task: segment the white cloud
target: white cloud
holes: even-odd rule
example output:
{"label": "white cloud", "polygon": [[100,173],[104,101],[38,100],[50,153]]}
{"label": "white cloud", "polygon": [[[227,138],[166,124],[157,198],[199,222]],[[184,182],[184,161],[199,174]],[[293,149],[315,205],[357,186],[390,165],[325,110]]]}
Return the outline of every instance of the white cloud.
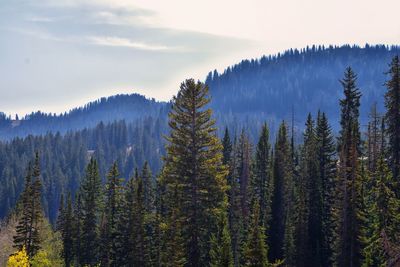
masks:
{"label": "white cloud", "polygon": [[136,42],[126,38],[115,37],[103,36],[91,36],[85,38],[92,44],[105,46],[126,47],[137,49],[145,50],[158,51],[163,51],[173,49],[175,48],[171,47],[170,47],[162,45],[157,45],[149,44],[141,42]]}

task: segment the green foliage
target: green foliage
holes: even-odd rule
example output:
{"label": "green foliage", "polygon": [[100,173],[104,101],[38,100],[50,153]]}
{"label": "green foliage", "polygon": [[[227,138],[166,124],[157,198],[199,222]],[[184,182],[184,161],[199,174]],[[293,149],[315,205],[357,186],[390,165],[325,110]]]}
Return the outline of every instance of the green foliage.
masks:
{"label": "green foliage", "polygon": [[80,195],[81,201],[79,209],[79,215],[77,218],[77,225],[80,235],[76,237],[79,238],[79,252],[80,254],[78,260],[80,264],[84,265],[86,264],[93,265],[98,263],[99,255],[99,228],[98,224],[101,205],[102,197],[102,190],[97,161],[92,157],[86,169],[86,174],[81,184],[80,191]]}
{"label": "green foliage", "polygon": [[286,240],[287,244],[291,243],[289,240],[292,235],[285,228],[291,229],[292,226],[288,219],[286,221],[287,216],[292,214],[291,206],[292,192],[292,164],[291,154],[287,132],[287,127],[283,121],[279,128],[277,139],[275,144],[274,155],[273,178],[273,192],[271,206],[271,223],[269,229],[269,257],[270,261],[276,261],[284,258],[284,241]]}
{"label": "green foliage", "polygon": [[203,84],[192,79],[184,82],[173,102],[172,110],[169,115],[170,134],[167,138],[167,154],[163,174],[163,178],[167,193],[166,201],[170,203],[175,190],[177,194],[176,198],[181,202],[180,207],[176,212],[177,218],[183,222],[182,237],[185,242],[187,264],[191,266],[203,266],[207,264],[210,247],[209,241],[211,234],[216,228],[218,215],[226,209],[226,198],[225,193],[227,189],[226,180],[226,170],[222,164],[222,146],[215,134],[215,121],[211,118],[212,110],[204,108],[209,103],[208,88]]}
{"label": "green foliage", "polygon": [[36,154],[33,169],[29,163],[25,183],[25,188],[20,197],[20,211],[21,215],[16,229],[16,234],[14,237],[14,247],[20,250],[24,247],[29,257],[33,257],[40,248],[39,226],[42,221],[41,191],[40,170],[40,161],[38,151]]}
{"label": "green foliage", "polygon": [[388,262],[387,252],[384,249],[383,245],[385,241],[382,235],[383,231],[386,235],[389,241],[395,244],[399,242],[400,224],[400,216],[398,212],[400,209],[400,200],[396,197],[392,187],[394,180],[392,175],[383,157],[381,156],[377,163],[377,167],[375,172],[370,174],[365,181],[370,187],[365,189],[364,199],[365,207],[364,226],[361,233],[361,240],[365,245],[363,251],[363,266],[386,266]]}
{"label": "green foliage", "polygon": [[259,267],[264,267],[269,266],[268,262],[267,255],[268,250],[265,243],[266,243],[265,230],[260,220],[260,216],[259,212],[260,208],[258,200],[256,200],[253,207],[252,221],[249,230],[248,236],[245,244],[244,251],[244,266]]}
{"label": "green foliage", "polygon": [[210,243],[211,243],[210,254],[210,267],[233,267],[233,256],[231,248],[231,240],[229,231],[227,223],[226,215],[221,215],[216,233],[212,233]]}
{"label": "green foliage", "polygon": [[323,266],[327,266],[331,265],[333,236],[334,228],[334,222],[332,214],[332,210],[334,205],[335,195],[334,191],[335,187],[334,181],[336,175],[335,173],[336,169],[335,146],[334,139],[325,113],[318,113],[316,132],[317,144],[316,158],[318,166],[318,178],[321,185],[321,193],[320,197],[321,201],[321,224],[320,241],[320,264]]}
{"label": "green foliage", "polygon": [[395,182],[396,192],[397,196],[400,197],[400,129],[400,63],[399,56],[394,56],[389,66],[389,70],[386,74],[390,75],[390,79],[386,82],[387,90],[385,97],[385,105],[387,110],[386,114],[387,132],[389,143],[388,151],[390,156],[389,157],[389,165],[392,171]]}
{"label": "green foliage", "polygon": [[350,67],[345,70],[345,78],[341,81],[343,88],[345,97],[340,102],[342,114],[341,115],[341,129],[339,139],[339,162],[336,185],[336,202],[334,212],[336,226],[335,231],[334,264],[338,266],[359,266],[360,262],[362,245],[359,239],[362,224],[361,215],[361,205],[362,201],[361,190],[361,185],[362,177],[359,159],[360,155],[360,144],[361,144],[358,118],[361,94],[356,85],[356,76]]}

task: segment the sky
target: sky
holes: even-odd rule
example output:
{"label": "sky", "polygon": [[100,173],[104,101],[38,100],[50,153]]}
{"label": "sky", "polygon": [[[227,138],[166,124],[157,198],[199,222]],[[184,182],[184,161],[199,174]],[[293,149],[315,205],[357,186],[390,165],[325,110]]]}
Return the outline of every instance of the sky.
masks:
{"label": "sky", "polygon": [[139,93],[158,100],[168,100],[178,91],[180,83],[187,78],[204,80],[208,72],[216,69],[221,72],[227,67],[243,60],[280,52],[290,48],[302,48],[308,45],[375,44],[400,44],[400,24],[399,18],[400,0],[245,0],[78,0],[0,0],[0,112],[23,115],[38,110],[55,113],[63,112],[101,97],[122,93]]}

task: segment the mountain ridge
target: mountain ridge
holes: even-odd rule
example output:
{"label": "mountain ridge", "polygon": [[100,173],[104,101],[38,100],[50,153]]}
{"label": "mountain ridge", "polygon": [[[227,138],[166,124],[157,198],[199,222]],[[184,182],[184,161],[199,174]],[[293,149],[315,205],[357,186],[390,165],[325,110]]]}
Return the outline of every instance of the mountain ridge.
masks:
{"label": "mountain ridge", "polygon": [[[341,86],[339,81],[346,66],[352,66],[358,75],[358,79],[362,94],[361,121],[365,123],[370,107],[376,100],[379,110],[383,110],[383,100],[385,76],[384,74],[391,57],[400,53],[400,46],[376,45],[372,46],[367,44],[363,47],[354,45],[332,46],[314,45],[299,49],[289,49],[281,53],[261,57],[257,59],[244,60],[227,68],[219,74],[216,70],[210,72],[205,79],[205,83],[209,86],[212,98],[211,106],[214,110],[220,126],[227,126],[238,131],[243,127],[249,127],[254,132],[265,120],[273,127],[283,119],[290,120],[293,112],[298,123],[302,124],[308,112],[315,113],[319,110],[326,112],[329,118],[335,122],[339,113],[337,106],[338,100],[341,96]],[[160,101],[136,93],[134,94],[119,94],[109,97],[104,97],[58,115],[49,113],[33,112],[20,120],[13,120],[0,112],[0,140],[4,140],[49,132],[65,132],[94,127],[100,122],[110,122],[118,120],[132,121],[143,116],[157,117],[160,113],[167,114],[169,107],[168,102]],[[333,128],[337,128],[337,123],[333,123]]]}

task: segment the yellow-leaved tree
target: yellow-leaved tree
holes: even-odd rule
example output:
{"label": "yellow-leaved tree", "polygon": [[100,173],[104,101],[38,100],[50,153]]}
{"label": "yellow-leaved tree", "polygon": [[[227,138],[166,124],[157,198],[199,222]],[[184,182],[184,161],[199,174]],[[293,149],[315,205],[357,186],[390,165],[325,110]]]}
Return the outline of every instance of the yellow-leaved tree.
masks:
{"label": "yellow-leaved tree", "polygon": [[10,256],[7,263],[7,267],[29,267],[29,260],[28,256],[24,247],[21,250]]}

